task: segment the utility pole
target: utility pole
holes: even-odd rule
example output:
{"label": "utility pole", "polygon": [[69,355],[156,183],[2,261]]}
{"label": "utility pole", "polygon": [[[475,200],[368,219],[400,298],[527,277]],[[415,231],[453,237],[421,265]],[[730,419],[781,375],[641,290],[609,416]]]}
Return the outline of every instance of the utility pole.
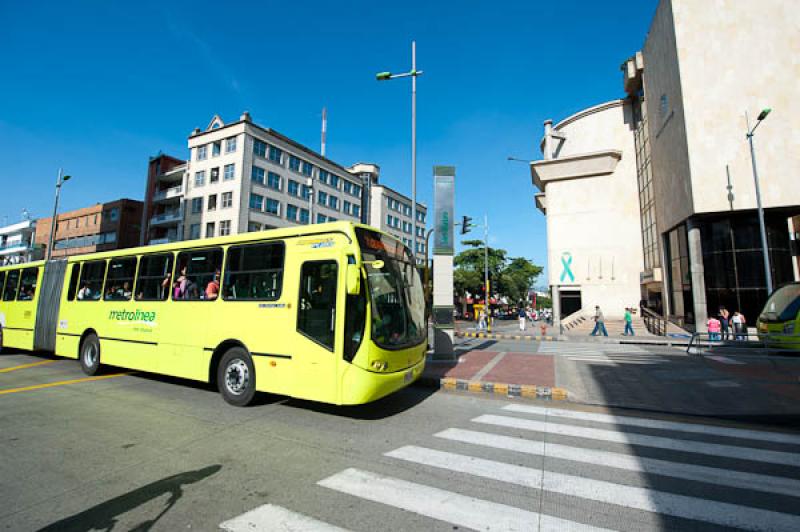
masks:
{"label": "utility pole", "polygon": [[63,169],[59,168],[55,194],[54,208],[51,223],[50,233],[46,256],[48,262],[51,258],[57,224],[56,220],[60,195],[61,186],[72,177],[68,175],[64,177],[63,173]]}
{"label": "utility pole", "polygon": [[755,130],[766,117],[772,109],[766,108],[758,115],[756,125],[750,130],[749,116],[745,112],[748,132],[746,136],[749,142],[757,203],[757,207],[760,230],[762,249],[765,271],[765,275],[767,292],[767,296],[771,295],[773,290],[773,284],[769,256],[767,238],[765,228],[764,214],[761,201],[760,190],[753,139]]}

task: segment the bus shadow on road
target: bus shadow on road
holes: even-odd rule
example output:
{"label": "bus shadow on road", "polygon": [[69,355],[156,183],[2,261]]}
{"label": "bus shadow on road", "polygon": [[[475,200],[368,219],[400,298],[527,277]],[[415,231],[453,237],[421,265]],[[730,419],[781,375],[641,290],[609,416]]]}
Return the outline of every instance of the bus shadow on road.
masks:
{"label": "bus shadow on road", "polygon": [[154,517],[127,529],[133,531],[149,531],[167,511],[172,508],[183,495],[183,487],[203,480],[214,475],[222,469],[222,465],[216,464],[201,469],[189,471],[166,477],[104,502],[79,513],[42,528],[39,532],[60,532],[94,530],[112,531],[119,523],[119,517],[141,506],[166,494],[170,495],[165,507]]}
{"label": "bus shadow on road", "polygon": [[411,386],[373,402],[361,405],[350,405],[340,406],[290,398],[283,404],[288,407],[297,408],[337,416],[363,420],[376,420],[389,418],[409,410],[427,400],[436,391],[431,388]]}

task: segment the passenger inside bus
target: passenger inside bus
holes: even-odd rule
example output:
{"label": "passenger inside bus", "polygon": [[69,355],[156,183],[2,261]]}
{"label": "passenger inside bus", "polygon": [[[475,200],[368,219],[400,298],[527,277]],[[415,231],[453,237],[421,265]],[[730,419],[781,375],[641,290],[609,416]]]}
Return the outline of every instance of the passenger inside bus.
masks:
{"label": "passenger inside bus", "polygon": [[81,286],[77,294],[77,300],[88,300],[92,299],[92,295],[91,290],[89,287],[88,282],[84,281]]}
{"label": "passenger inside bus", "polygon": [[218,298],[220,287],[220,271],[221,270],[217,269],[212,280],[207,284],[205,291],[205,300],[214,300]]}

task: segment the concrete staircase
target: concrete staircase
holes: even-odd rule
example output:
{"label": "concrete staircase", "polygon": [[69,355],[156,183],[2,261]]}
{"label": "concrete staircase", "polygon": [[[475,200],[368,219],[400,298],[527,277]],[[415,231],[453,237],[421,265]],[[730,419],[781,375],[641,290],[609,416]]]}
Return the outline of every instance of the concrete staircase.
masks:
{"label": "concrete staircase", "polygon": [[[564,334],[570,336],[588,336],[594,328],[595,323],[593,317],[584,315],[571,320],[564,325]],[[605,318],[605,326],[609,336],[622,336],[625,328],[625,323],[623,318]],[[638,316],[633,318],[632,325],[636,336],[651,338],[660,338],[652,334],[647,330],[644,320]]]}

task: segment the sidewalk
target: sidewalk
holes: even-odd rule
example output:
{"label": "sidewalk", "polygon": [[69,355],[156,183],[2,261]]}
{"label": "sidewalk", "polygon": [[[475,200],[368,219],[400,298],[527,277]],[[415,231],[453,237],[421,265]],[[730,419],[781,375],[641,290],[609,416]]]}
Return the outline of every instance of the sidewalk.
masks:
{"label": "sidewalk", "polygon": [[[515,351],[508,351],[509,343],[487,340],[476,345],[457,345],[458,361],[449,362],[429,361],[419,384],[445,390],[503,397],[566,400],[578,403],[693,415],[716,416],[782,424],[800,424],[800,357],[764,357],[734,354],[717,354],[706,356],[688,356],[683,350],[663,347],[631,346],[635,353],[625,354],[626,347],[582,344],[570,342],[559,344],[559,354],[539,353],[538,343],[513,344]],[[615,357],[630,356],[630,362],[608,363],[586,362],[586,349],[601,352],[605,349]]]}

